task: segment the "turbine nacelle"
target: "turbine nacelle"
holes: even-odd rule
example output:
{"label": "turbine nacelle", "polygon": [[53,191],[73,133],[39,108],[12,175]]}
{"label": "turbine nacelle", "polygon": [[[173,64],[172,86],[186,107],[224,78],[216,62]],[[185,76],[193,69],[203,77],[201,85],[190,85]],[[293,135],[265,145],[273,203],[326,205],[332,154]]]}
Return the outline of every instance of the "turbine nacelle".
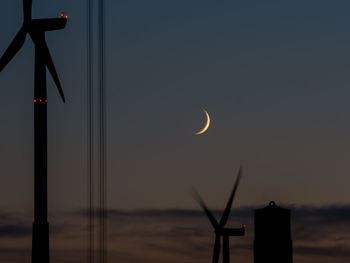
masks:
{"label": "turbine nacelle", "polygon": [[38,19],[33,19],[28,26],[28,32],[35,31],[43,32],[59,30],[64,29],[67,23],[67,19],[65,17],[62,17],[58,18]]}
{"label": "turbine nacelle", "polygon": [[214,231],[216,235],[223,236],[244,236],[245,234],[245,229],[246,229],[245,225],[243,225],[239,228],[221,228],[217,229]]}
{"label": "turbine nacelle", "polygon": [[45,31],[59,30],[64,28],[66,24],[68,17],[69,16],[65,15],[62,11],[59,18],[47,19],[32,19],[32,0],[23,0],[23,17],[24,19],[23,26],[26,30],[28,32],[32,30],[39,31]]}

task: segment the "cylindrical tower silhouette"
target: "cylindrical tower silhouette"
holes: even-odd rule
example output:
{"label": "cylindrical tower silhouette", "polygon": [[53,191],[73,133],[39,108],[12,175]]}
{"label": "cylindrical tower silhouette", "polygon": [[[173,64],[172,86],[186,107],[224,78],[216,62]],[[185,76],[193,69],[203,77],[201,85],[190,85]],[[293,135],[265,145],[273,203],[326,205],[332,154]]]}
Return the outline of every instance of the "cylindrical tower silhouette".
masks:
{"label": "cylindrical tower silhouette", "polygon": [[261,209],[257,209],[254,211],[255,229],[254,252],[254,263],[293,263],[293,257],[291,233],[290,214],[290,210],[281,208],[276,205],[272,200],[267,207]]}

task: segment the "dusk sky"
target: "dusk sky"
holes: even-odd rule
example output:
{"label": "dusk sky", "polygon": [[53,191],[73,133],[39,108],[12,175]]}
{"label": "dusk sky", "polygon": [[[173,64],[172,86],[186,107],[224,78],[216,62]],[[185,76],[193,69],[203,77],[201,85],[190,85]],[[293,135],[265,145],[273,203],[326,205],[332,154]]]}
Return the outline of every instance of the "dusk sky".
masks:
{"label": "dusk sky", "polygon": [[[106,29],[107,159],[110,262],[128,261],[133,262],[210,263],[214,237],[211,226],[190,194],[191,185],[195,187],[219,217],[231,191],[239,165],[243,164],[243,177],[233,205],[231,226],[248,225],[247,237],[231,238],[231,262],[253,263],[253,209],[266,206],[271,200],[292,210],[292,233],[295,263],[334,263],[347,262],[350,255],[350,197],[349,193],[350,123],[350,73],[350,2],[323,0],[295,1],[259,0],[244,1],[174,0],[122,1],[106,0]],[[83,211],[87,204],[87,167],[86,0],[33,0],[33,18],[56,17],[63,11],[70,16],[66,29],[45,34],[68,103],[62,103],[52,79],[48,74],[48,172],[49,218],[51,233],[52,262],[79,263],[86,262],[86,219]],[[0,262],[30,262],[31,226],[33,219],[33,107],[34,47],[28,36],[24,47],[0,74],[0,83],[2,103],[0,107],[0,156],[2,171],[0,179]],[[0,57],[23,23],[22,0],[2,0],[0,4]],[[212,123],[207,132],[199,136],[193,135],[205,125],[204,107],[210,115]]]}

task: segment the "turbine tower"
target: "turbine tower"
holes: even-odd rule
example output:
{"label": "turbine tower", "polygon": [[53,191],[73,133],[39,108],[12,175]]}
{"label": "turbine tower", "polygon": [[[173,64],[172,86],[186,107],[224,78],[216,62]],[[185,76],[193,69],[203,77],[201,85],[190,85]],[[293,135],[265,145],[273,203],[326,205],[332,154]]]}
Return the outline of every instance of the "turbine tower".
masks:
{"label": "turbine tower", "polygon": [[34,96],[34,192],[34,219],[32,233],[32,263],[49,263],[49,225],[47,221],[47,99],[46,76],[46,68],[48,69],[56,85],[63,102],[65,102],[63,91],[45,39],[45,33],[48,31],[53,31],[65,28],[68,17],[61,13],[60,18],[42,19],[32,19],[31,13],[32,7],[32,0],[23,0],[24,20],[23,25],[3,55],[0,60],[0,73],[22,47],[25,41],[26,36],[28,33],[34,43],[35,49]]}
{"label": "turbine tower", "polygon": [[215,236],[215,240],[214,247],[212,263],[218,263],[219,259],[220,252],[221,246],[221,236],[223,240],[223,263],[230,263],[229,238],[231,236],[242,236],[245,234],[245,230],[246,226],[242,224],[240,228],[224,228],[227,222],[229,217],[232,205],[233,200],[241,178],[242,174],[242,167],[240,167],[239,172],[229,199],[226,206],[219,223],[215,218],[206,205],[203,200],[198,193],[194,189],[194,197],[206,214],[214,228]]}

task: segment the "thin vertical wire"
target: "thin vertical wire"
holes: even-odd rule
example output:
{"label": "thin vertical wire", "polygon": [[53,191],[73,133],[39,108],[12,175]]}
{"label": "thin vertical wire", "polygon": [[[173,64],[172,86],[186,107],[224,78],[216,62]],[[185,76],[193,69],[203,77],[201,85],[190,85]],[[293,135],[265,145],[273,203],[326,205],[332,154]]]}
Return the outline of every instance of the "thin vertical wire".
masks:
{"label": "thin vertical wire", "polygon": [[105,108],[105,46],[104,40],[105,40],[105,0],[100,0],[99,3],[99,100],[100,108],[99,113],[100,117],[99,134],[100,159],[99,164],[100,173],[99,192],[99,212],[100,222],[99,226],[100,244],[100,259],[100,263],[107,263],[106,252],[106,170],[105,172],[106,165],[106,161],[105,157],[106,151],[105,147],[106,143],[105,136],[106,115]]}
{"label": "thin vertical wire", "polygon": [[88,263],[94,263],[94,187],[93,164],[93,0],[87,0],[87,159],[88,193],[88,259]]}

